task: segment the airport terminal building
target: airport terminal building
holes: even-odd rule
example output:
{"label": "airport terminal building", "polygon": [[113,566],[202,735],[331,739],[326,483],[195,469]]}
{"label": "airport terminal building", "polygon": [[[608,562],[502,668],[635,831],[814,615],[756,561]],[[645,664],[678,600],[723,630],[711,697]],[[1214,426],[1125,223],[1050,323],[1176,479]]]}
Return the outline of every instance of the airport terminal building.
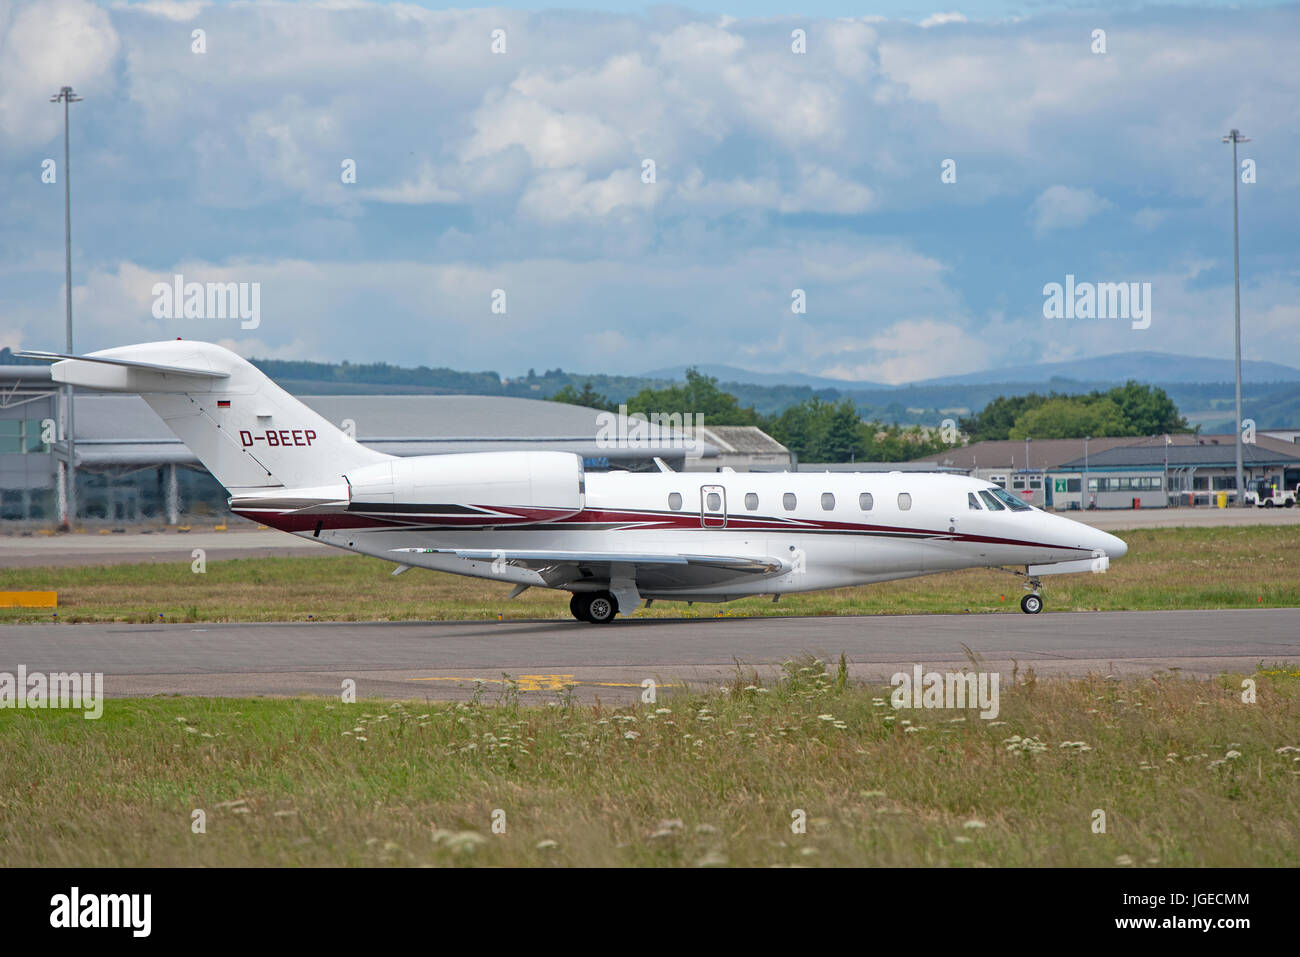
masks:
{"label": "airport terminal building", "polygon": [[[1235,435],[1182,434],[1085,439],[1009,440],[976,442],[927,457],[922,462],[958,469],[1002,487],[1036,507],[1058,510],[1141,508],[1216,505],[1218,493],[1226,493],[1229,502],[1236,502]],[[1243,444],[1243,477],[1249,489],[1261,481],[1282,488],[1296,488],[1300,476],[1300,430],[1289,432],[1258,433],[1253,442]]]}

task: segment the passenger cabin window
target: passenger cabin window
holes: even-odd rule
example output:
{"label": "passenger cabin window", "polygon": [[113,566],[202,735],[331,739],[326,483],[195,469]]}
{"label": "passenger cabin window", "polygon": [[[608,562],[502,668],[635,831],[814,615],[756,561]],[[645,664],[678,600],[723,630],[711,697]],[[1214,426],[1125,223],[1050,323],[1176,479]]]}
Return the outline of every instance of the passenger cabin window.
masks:
{"label": "passenger cabin window", "polygon": [[821,494],[821,506],[823,510],[832,511],[835,507],[835,498],[833,493],[825,492]]}
{"label": "passenger cabin window", "polygon": [[866,511],[872,510],[874,502],[872,494],[868,492],[864,492],[859,494],[859,505],[861,510]]}
{"label": "passenger cabin window", "polygon": [[745,495],[744,500],[745,506],[747,510],[754,511],[758,509],[759,503],[758,497],[756,493],[750,492]]}
{"label": "passenger cabin window", "polygon": [[898,509],[901,511],[909,510],[912,505],[912,500],[910,494],[906,492],[900,492],[897,497],[897,501]]}
{"label": "passenger cabin window", "polygon": [[968,508],[974,510],[982,510],[978,497],[977,497],[974,492],[968,492]]}
{"label": "passenger cabin window", "polygon": [[681,510],[683,502],[682,495],[677,492],[671,492],[668,501],[671,510]]}
{"label": "passenger cabin window", "polygon": [[706,503],[708,511],[718,511],[721,507],[721,496],[715,492],[709,492],[706,497]]}
{"label": "passenger cabin window", "polygon": [[797,504],[797,500],[794,493],[786,492],[783,496],[783,506],[785,510],[791,511],[795,509]]}
{"label": "passenger cabin window", "polygon": [[1005,510],[1005,506],[995,497],[991,491],[985,490],[981,490],[979,494],[989,509],[993,511],[998,511]]}

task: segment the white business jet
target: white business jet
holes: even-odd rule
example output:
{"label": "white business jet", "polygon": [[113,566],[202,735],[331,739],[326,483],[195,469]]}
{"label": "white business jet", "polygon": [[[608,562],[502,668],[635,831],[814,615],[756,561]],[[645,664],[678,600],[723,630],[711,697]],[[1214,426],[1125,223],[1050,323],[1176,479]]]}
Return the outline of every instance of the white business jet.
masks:
{"label": "white business jet", "polygon": [[1029,615],[1042,611],[1041,575],[1103,571],[1128,548],[1118,537],[1034,508],[990,482],[952,475],[915,473],[674,473],[585,473],[579,454],[551,451],[516,451],[396,457],[368,449],[280,388],[248,362],[217,344],[177,340],[120,347],[80,356],[25,353],[53,361],[53,380],[91,389],[139,393],[229,492],[232,512],[299,536],[398,563],[400,571],[420,567],[512,583],[515,595],[531,586],[571,591],[571,611],[578,620],[603,624],[656,599],[717,603],[755,595],[773,596],[906,578],[963,568],[1015,566],[1027,589],[1020,606]]}

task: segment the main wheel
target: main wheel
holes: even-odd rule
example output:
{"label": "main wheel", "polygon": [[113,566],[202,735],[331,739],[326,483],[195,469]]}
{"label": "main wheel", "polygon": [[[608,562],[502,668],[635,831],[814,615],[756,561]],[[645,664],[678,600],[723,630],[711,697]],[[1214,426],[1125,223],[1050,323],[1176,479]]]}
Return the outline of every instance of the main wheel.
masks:
{"label": "main wheel", "polygon": [[603,624],[612,621],[617,614],[617,603],[613,595],[607,592],[594,592],[592,593],[582,593],[575,596],[581,619],[590,623]]}
{"label": "main wheel", "polygon": [[585,617],[583,604],[578,593],[574,593],[571,597],[569,605],[571,613],[578,621],[585,621],[589,620]]}
{"label": "main wheel", "polygon": [[1043,603],[1041,597],[1035,593],[1025,594],[1020,603],[1023,612],[1027,614],[1037,614],[1042,611]]}

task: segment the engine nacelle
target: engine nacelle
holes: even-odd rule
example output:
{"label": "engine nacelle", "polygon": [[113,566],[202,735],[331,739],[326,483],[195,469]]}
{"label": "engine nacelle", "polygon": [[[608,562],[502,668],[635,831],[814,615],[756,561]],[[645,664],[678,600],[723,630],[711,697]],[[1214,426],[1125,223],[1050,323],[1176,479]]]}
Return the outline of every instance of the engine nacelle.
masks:
{"label": "engine nacelle", "polygon": [[345,475],[350,492],[348,511],[401,518],[414,522],[473,527],[488,525],[541,523],[565,518],[583,510],[585,493],[582,460],[576,453],[515,451],[435,455],[399,458],[356,469]]}

